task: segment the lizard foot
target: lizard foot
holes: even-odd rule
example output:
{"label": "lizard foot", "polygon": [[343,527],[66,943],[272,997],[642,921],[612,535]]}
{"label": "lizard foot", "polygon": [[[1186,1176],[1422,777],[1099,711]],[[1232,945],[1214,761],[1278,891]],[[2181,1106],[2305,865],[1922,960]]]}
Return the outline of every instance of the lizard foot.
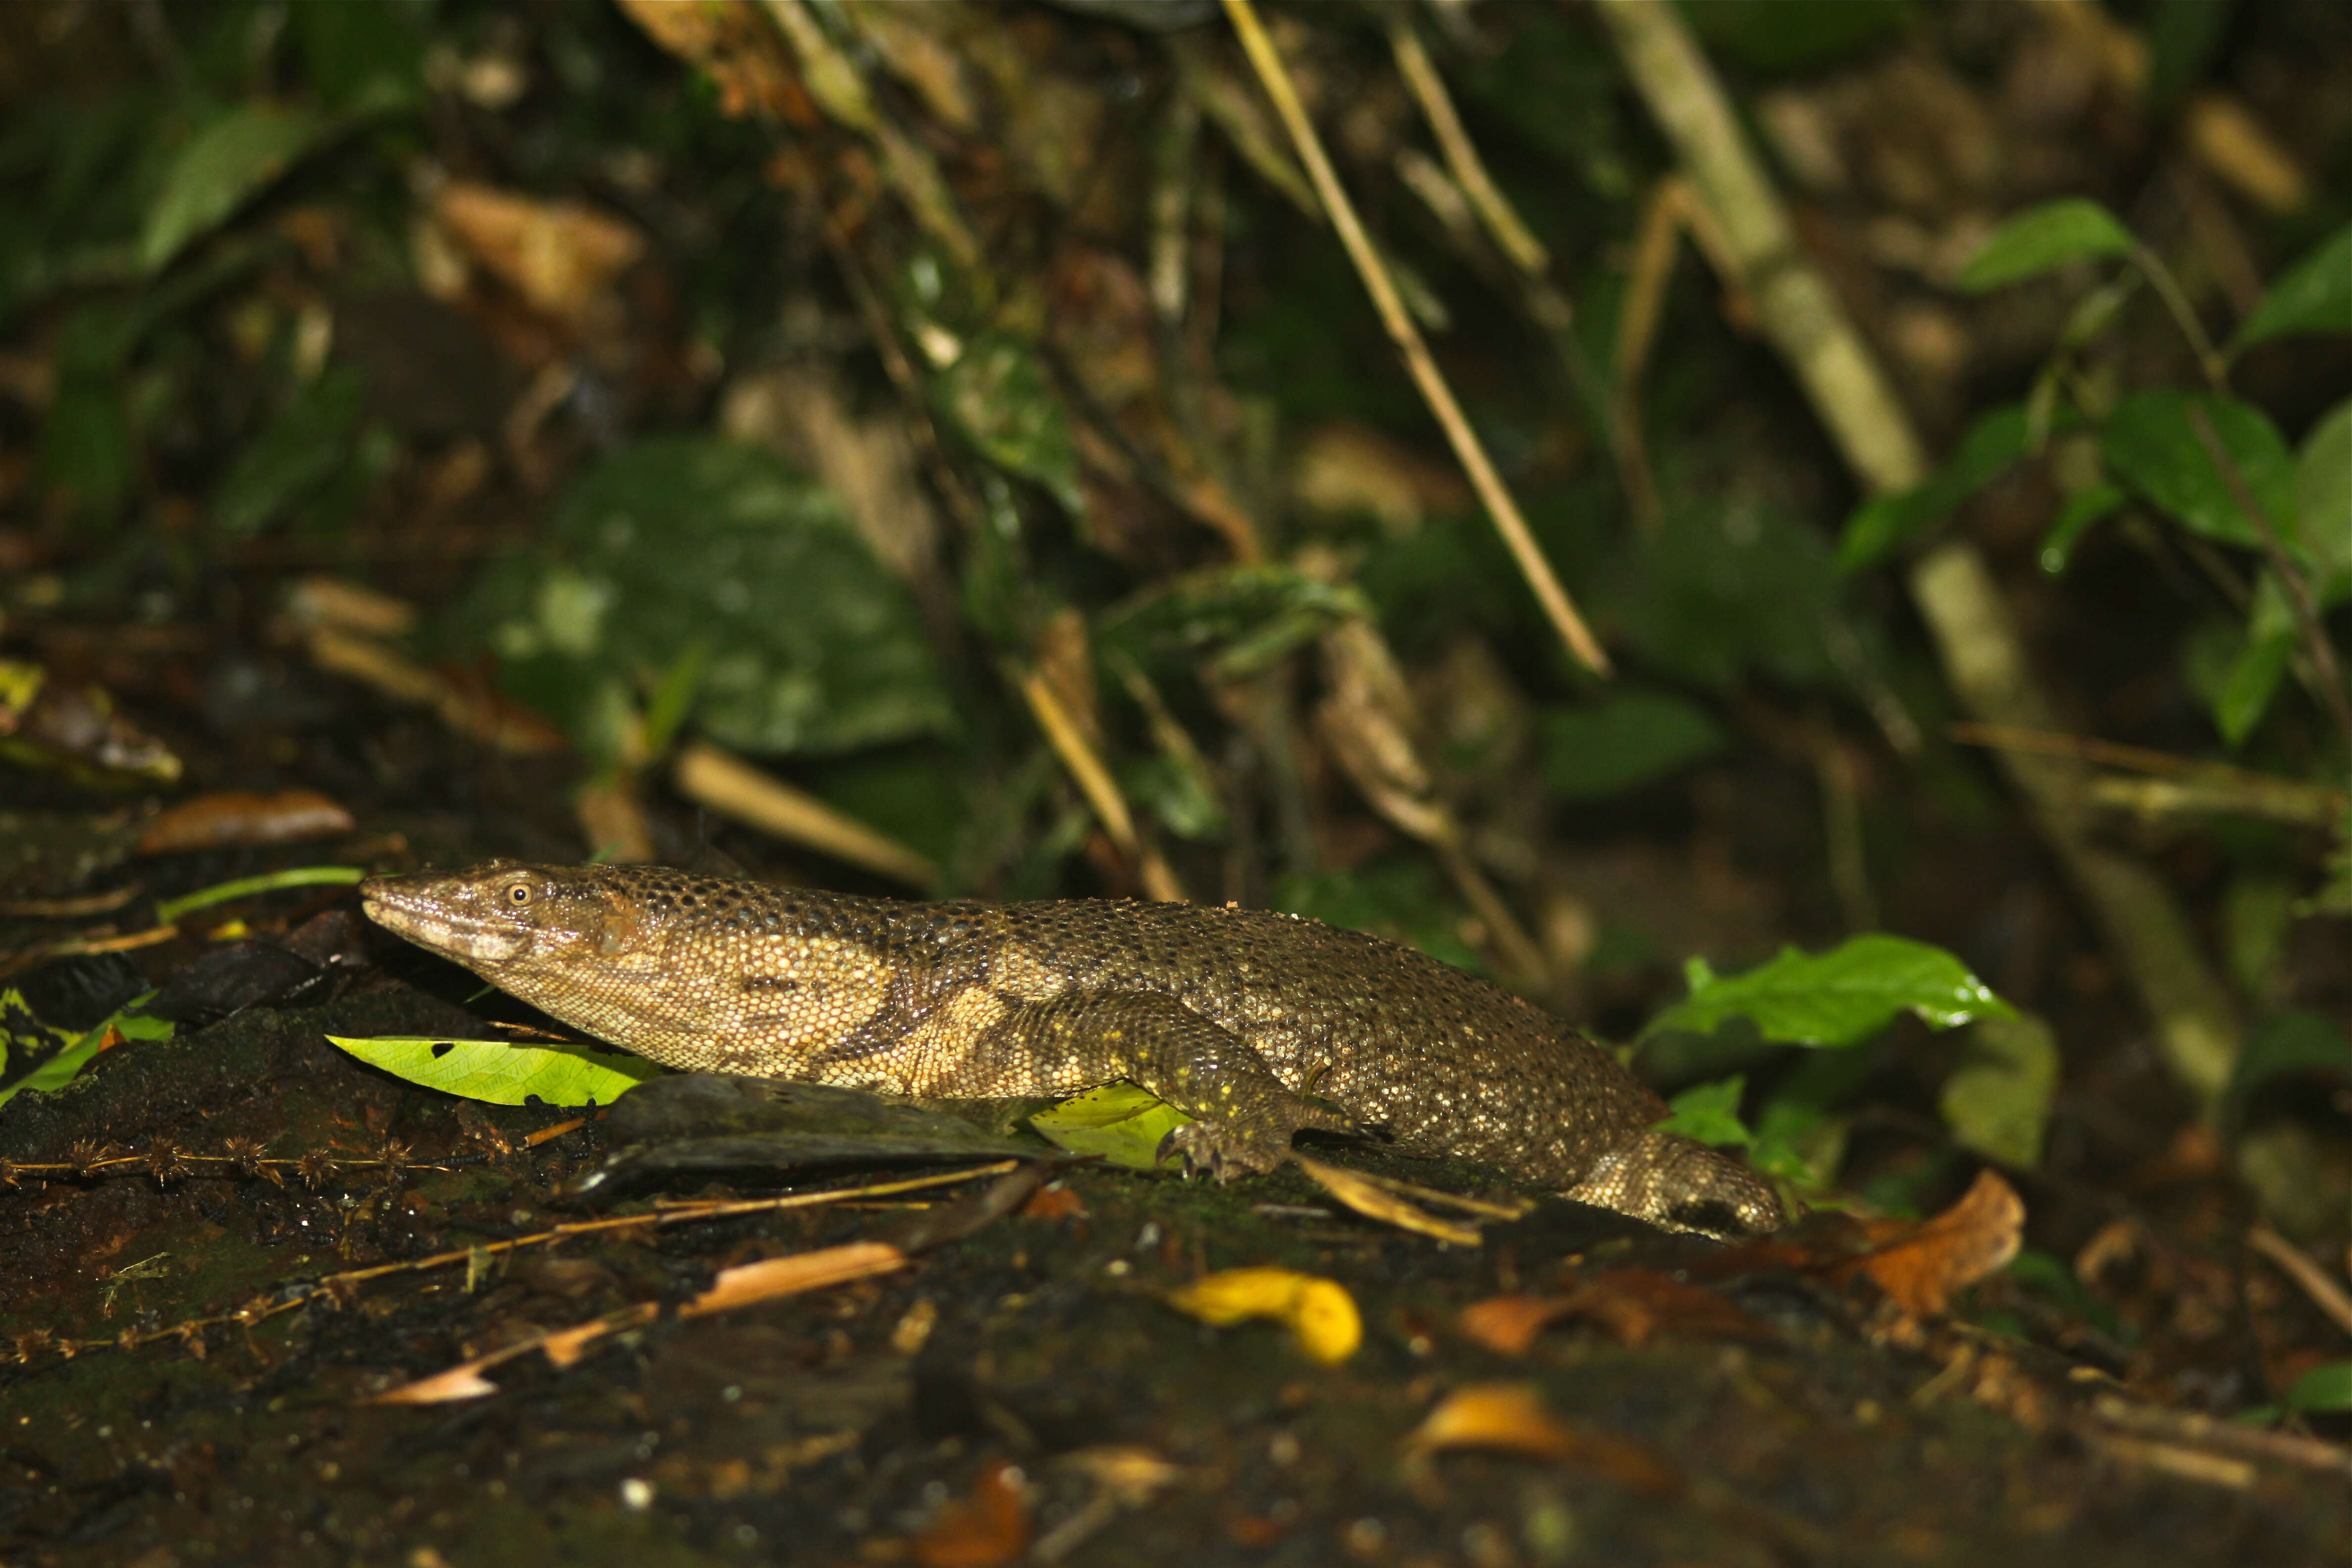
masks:
{"label": "lizard foot", "polygon": [[1181,1155],[1191,1170],[1206,1172],[1222,1182],[1274,1170],[1291,1157],[1293,1134],[1302,1127],[1351,1133],[1360,1130],[1348,1117],[1301,1104],[1276,1124],[1250,1126],[1208,1120],[1196,1121],[1171,1130],[1160,1143],[1159,1155],[1163,1160],[1172,1153]]}

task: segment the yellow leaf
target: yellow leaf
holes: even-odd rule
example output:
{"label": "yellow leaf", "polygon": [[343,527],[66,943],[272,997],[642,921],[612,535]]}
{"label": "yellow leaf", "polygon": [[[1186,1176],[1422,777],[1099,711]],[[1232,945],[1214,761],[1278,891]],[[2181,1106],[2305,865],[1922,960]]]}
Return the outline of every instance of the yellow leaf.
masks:
{"label": "yellow leaf", "polygon": [[1237,1268],[1206,1276],[1170,1296],[1171,1305],[1212,1325],[1225,1326],[1254,1318],[1269,1318],[1286,1323],[1301,1349],[1312,1358],[1330,1365],[1344,1362],[1359,1348],[1361,1338],[1360,1316],[1349,1293],[1335,1281],[1274,1267]]}

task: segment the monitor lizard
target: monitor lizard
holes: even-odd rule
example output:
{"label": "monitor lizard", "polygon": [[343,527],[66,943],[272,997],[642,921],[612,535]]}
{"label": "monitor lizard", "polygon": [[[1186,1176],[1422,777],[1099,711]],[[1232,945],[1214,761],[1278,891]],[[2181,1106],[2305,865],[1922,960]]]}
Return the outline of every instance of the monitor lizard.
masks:
{"label": "monitor lizard", "polygon": [[1069,1095],[1127,1079],[1197,1119],[1170,1135],[1176,1152],[1221,1176],[1270,1170],[1286,1159],[1298,1129],[1380,1132],[1406,1152],[1481,1161],[1528,1183],[1675,1229],[1732,1237],[1777,1228],[1784,1215],[1770,1188],[1745,1166],[1713,1149],[1653,1128],[1668,1108],[1614,1058],[1531,1003],[1404,945],[1296,915],[1230,906],[1091,900],[1010,903],[899,901],[787,888],[647,866],[562,868],[495,861],[465,870],[376,877],[361,887],[373,920],[586,1033],[677,1068],[812,1081],[914,1096],[980,1098]]}

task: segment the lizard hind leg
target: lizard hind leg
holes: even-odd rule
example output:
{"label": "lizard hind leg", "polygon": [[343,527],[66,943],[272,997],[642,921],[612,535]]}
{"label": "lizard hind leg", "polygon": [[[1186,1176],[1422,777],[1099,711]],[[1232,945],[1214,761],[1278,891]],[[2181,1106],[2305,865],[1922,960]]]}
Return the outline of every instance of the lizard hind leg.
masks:
{"label": "lizard hind leg", "polygon": [[1072,1093],[1125,1078],[1197,1120],[1171,1132],[1161,1148],[1223,1179],[1274,1169],[1290,1157],[1292,1136],[1304,1128],[1348,1132],[1358,1131],[1350,1119],[1309,1101],[1286,1085],[1266,1060],[1240,1037],[1173,999],[1155,992],[1074,993],[1047,1002],[1016,1005],[992,1026],[979,1055],[1026,1061],[1032,1085],[1013,1092]]}

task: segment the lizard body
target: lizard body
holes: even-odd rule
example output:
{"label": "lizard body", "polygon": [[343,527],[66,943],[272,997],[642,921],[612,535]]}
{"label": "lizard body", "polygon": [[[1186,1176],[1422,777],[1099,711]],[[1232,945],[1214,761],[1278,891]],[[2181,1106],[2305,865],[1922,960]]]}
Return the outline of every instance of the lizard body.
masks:
{"label": "lizard body", "polygon": [[1241,908],[1104,900],[915,903],[789,889],[644,866],[553,868],[494,862],[465,871],[372,879],[361,889],[370,917],[565,1022],[668,1066],[937,1097],[1066,1096],[1126,1078],[1198,1119],[1171,1136],[1189,1160],[1222,1172],[1269,1170],[1287,1157],[1297,1130],[1380,1128],[1405,1152],[1476,1159],[1578,1198],[1673,1227],[1734,1235],[1771,1229],[1783,1218],[1770,1190],[1742,1165],[1690,1141],[1650,1130],[1667,1108],[1612,1057],[1531,1004],[1402,945],[1301,917]]}

